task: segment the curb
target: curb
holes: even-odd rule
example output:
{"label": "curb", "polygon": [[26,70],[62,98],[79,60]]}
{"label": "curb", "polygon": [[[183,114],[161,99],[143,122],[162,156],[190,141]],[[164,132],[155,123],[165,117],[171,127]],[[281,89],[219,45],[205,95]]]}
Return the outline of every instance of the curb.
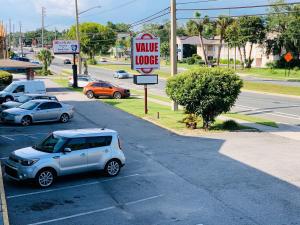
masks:
{"label": "curb", "polygon": [[274,96],[285,97],[291,98],[300,99],[300,96],[294,95],[281,94],[269,92],[257,91],[247,89],[243,89],[242,87],[241,91],[244,92],[253,93],[262,94]]}
{"label": "curb", "polygon": [[4,188],[3,179],[1,163],[0,161],[0,186],[1,200],[2,218],[2,222],[0,219],[0,224],[7,225],[9,225],[9,220],[7,207],[5,191]]}

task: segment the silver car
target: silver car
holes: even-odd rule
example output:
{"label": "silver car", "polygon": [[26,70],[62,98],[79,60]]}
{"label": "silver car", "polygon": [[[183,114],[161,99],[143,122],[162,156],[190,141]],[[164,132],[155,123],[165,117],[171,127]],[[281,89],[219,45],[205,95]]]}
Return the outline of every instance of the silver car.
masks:
{"label": "silver car", "polygon": [[45,188],[50,186],[57,176],[67,175],[95,170],[104,170],[108,176],[117,176],[121,168],[125,163],[125,157],[120,145],[119,137],[117,131],[106,129],[95,129],[86,129],[57,131],[53,132],[38,144],[34,146],[17,150],[11,153],[8,159],[5,163],[5,174],[9,177],[16,180],[23,180],[34,179],[38,186]]}
{"label": "silver car", "polygon": [[51,100],[58,101],[58,100],[55,96],[51,96],[42,94],[27,94],[19,97],[14,101],[9,101],[4,103],[0,105],[0,113],[5,110],[7,109],[14,108],[18,107],[27,102],[31,100],[36,100],[40,99]]}
{"label": "silver car", "polygon": [[69,121],[69,119],[73,117],[74,111],[74,107],[70,105],[64,104],[56,101],[50,100],[32,100],[27,102],[16,108],[9,109],[5,110],[1,113],[1,118],[2,122],[7,123],[11,123],[20,124],[24,126],[28,126],[32,123],[45,122],[59,121],[65,123]]}

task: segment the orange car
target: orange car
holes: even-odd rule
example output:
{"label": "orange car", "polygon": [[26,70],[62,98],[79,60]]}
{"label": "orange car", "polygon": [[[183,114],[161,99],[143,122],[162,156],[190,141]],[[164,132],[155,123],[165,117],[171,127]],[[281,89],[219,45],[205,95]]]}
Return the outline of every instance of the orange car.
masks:
{"label": "orange car", "polygon": [[103,81],[97,81],[95,82],[91,82],[86,86],[84,87],[83,91],[86,96],[91,99],[95,97],[106,96],[111,97],[117,99],[125,98],[130,96],[130,90],[115,86],[107,82]]}

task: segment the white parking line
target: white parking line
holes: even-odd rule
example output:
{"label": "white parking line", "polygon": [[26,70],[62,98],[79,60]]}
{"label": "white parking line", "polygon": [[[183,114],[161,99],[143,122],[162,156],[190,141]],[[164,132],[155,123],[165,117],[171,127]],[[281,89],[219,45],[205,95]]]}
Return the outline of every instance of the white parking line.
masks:
{"label": "white parking line", "polygon": [[94,185],[110,181],[113,181],[128,178],[132,177],[139,176],[139,174],[134,174],[126,176],[125,176],[113,178],[107,179],[100,181],[91,182],[82,184],[74,185],[69,186],[65,187],[50,189],[41,191],[25,193],[23,194],[13,195],[7,196],[7,199],[17,198],[19,197],[23,197],[27,196],[40,194],[52,192],[63,190],[65,190],[75,188],[92,185]]}
{"label": "white parking line", "polygon": [[[110,210],[117,208],[117,206],[112,206],[104,208],[103,208],[91,211],[75,214],[70,216],[62,217],[50,220],[38,222],[36,223],[27,224],[30,225],[38,225],[51,223],[74,218],[84,216],[93,214]],[[164,195],[158,195],[154,196],[142,199],[135,201],[125,203],[124,205],[132,205],[147,201],[162,197]]]}
{"label": "white parking line", "polygon": [[0,137],[7,139],[11,141],[14,141],[15,139],[2,135]]}
{"label": "white parking line", "polygon": [[4,157],[0,158],[0,160],[4,160],[9,158],[7,157]]}
{"label": "white parking line", "polygon": [[26,135],[30,138],[34,139],[38,139],[40,138],[30,135]]}

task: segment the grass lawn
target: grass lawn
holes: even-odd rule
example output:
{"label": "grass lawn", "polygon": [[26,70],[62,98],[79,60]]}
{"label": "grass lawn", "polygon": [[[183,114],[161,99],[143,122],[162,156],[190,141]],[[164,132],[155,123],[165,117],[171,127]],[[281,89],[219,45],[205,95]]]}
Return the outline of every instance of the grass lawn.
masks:
{"label": "grass lawn", "polygon": [[[285,69],[272,69],[272,70],[268,68],[249,68],[251,69],[238,70],[237,72],[241,74],[247,74],[259,77],[275,79],[284,80],[300,80],[300,70],[296,71],[297,70],[291,70],[290,72],[290,76],[287,76],[287,74],[285,74]],[[286,72],[288,72],[287,70]]]}
{"label": "grass lawn", "polygon": [[[159,100],[164,102],[171,103],[171,100],[167,97],[157,95],[151,94],[148,93],[148,97]],[[131,94],[133,94],[137,95],[144,96],[144,91],[138,90],[132,90],[131,88],[130,92],[131,90]]]}
{"label": "grass lawn", "polygon": [[[184,123],[182,121],[185,115],[182,111],[177,111],[175,112],[170,109],[170,107],[151,102],[148,103],[149,110],[148,115],[144,115],[144,103],[142,99],[132,98],[127,99],[123,99],[119,100],[113,99],[100,99],[104,102],[122,110],[138,117],[144,118],[152,121],[165,127],[182,132],[195,132],[199,131],[203,132],[202,125],[202,121],[198,125],[198,129],[193,131],[186,128]],[[223,121],[217,120],[210,128],[211,131],[220,131],[225,130],[223,126]],[[238,130],[251,129],[251,128],[239,125],[238,126]],[[159,119],[156,117],[159,111]]]}
{"label": "grass lawn", "polygon": [[263,125],[273,127],[278,128],[278,124],[277,126],[276,122],[262,118],[258,117],[250,116],[242,114],[232,113],[226,113],[228,114],[224,114],[224,116],[236,119],[239,119],[254,123]]}
{"label": "grass lawn", "polygon": [[300,96],[300,89],[299,87],[287,86],[278,85],[274,84],[270,84],[255,82],[244,81],[244,85],[243,89],[245,90],[249,90],[265,92],[272,93],[280,94],[284,94],[291,95]]}
{"label": "grass lawn", "polygon": [[[120,70],[125,70],[130,73],[133,74],[139,74],[136,71],[132,70],[131,71],[131,66],[129,65],[117,65],[113,64],[115,65],[109,64],[96,64],[98,65],[93,65],[95,66],[106,69],[115,70],[113,71]],[[158,74],[161,78],[166,78],[170,77],[170,73],[164,71],[158,70],[154,71],[154,74]]]}

